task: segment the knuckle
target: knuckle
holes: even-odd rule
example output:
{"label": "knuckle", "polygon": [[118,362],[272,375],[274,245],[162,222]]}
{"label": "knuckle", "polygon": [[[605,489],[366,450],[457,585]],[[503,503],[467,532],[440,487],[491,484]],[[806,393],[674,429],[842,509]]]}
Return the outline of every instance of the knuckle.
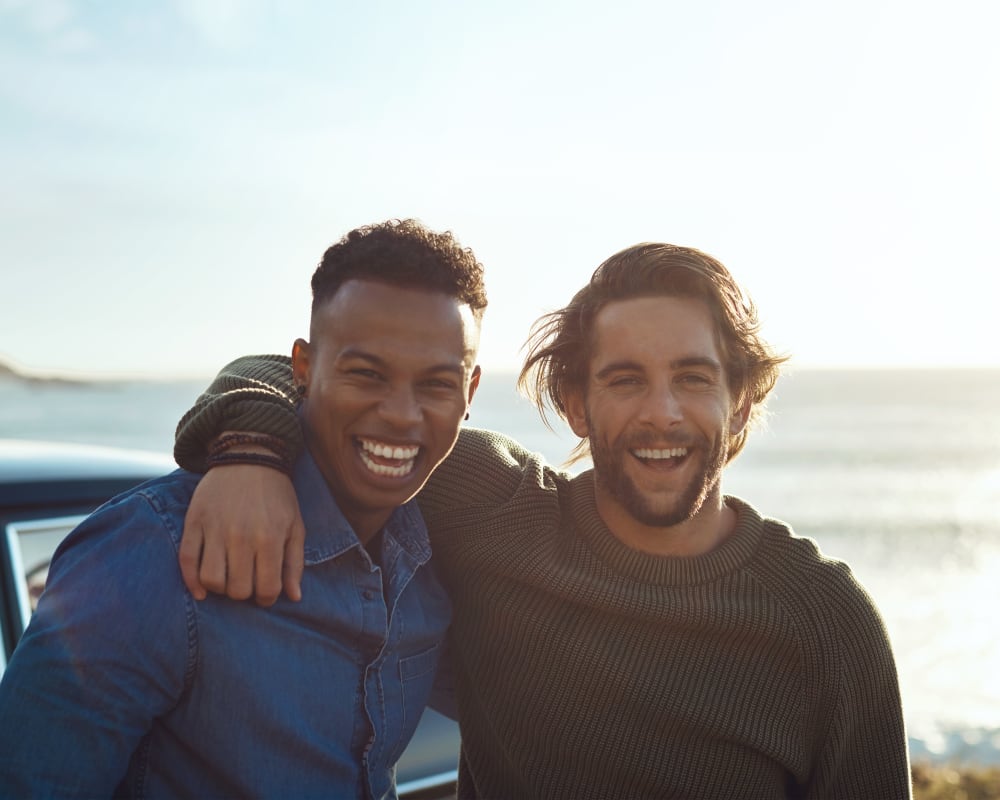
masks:
{"label": "knuckle", "polygon": [[251,594],[250,586],[236,585],[229,585],[226,592],[227,596],[231,599],[240,601],[248,599]]}

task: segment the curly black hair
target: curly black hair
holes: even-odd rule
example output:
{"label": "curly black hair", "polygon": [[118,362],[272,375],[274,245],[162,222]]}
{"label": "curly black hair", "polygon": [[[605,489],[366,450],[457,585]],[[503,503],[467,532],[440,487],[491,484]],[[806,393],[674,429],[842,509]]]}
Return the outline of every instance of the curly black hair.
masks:
{"label": "curly black hair", "polygon": [[480,321],[487,305],[482,266],[470,249],[462,247],[450,232],[439,233],[430,230],[417,220],[405,219],[360,227],[349,232],[339,241],[328,248],[312,277],[313,313],[334,295],[345,282],[354,279],[382,282],[402,287],[437,291],[453,297],[471,308],[476,319]]}

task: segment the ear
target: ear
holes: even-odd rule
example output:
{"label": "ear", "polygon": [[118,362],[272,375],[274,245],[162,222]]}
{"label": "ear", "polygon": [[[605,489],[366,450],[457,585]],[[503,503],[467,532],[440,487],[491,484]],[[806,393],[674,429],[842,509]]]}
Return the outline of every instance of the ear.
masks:
{"label": "ear", "polygon": [[564,403],[567,421],[575,435],[585,440],[589,435],[589,426],[587,421],[586,404],[584,392],[578,389],[567,390]]}
{"label": "ear", "polygon": [[481,376],[481,367],[477,364],[473,370],[470,380],[467,401],[467,408],[471,403],[473,398],[477,390]]}
{"label": "ear", "polygon": [[749,420],[751,407],[751,403],[749,399],[745,399],[739,407],[735,409],[730,418],[729,425],[729,431],[731,436],[735,436],[741,433],[746,426]]}
{"label": "ear", "polygon": [[311,349],[310,344],[303,339],[300,338],[295,340],[292,351],[292,365],[293,379],[296,386],[308,387],[310,381],[311,369]]}

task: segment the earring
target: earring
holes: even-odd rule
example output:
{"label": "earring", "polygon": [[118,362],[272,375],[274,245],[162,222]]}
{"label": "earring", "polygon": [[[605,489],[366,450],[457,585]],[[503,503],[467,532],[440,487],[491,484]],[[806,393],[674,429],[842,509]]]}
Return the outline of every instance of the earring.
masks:
{"label": "earring", "polygon": [[299,398],[304,398],[307,393],[307,387],[303,384],[298,384],[295,388]]}
{"label": "earring", "polygon": [[464,418],[467,422],[469,420],[470,416],[469,412],[466,412]]}

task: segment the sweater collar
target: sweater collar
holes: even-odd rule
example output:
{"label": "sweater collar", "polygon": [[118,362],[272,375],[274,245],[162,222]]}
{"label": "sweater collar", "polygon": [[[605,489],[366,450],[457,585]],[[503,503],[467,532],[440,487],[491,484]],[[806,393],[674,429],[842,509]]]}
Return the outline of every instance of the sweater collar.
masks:
{"label": "sweater collar", "polygon": [[764,525],[761,516],[749,503],[732,496],[725,496],[725,502],[738,513],[736,530],[720,546],[705,554],[690,557],[660,556],[643,553],[624,544],[612,534],[599,515],[596,506],[593,470],[586,470],[571,481],[571,506],[578,530],[595,555],[615,572],[643,583],[663,585],[693,585],[707,583],[734,572],[751,560],[758,548],[762,538]]}

